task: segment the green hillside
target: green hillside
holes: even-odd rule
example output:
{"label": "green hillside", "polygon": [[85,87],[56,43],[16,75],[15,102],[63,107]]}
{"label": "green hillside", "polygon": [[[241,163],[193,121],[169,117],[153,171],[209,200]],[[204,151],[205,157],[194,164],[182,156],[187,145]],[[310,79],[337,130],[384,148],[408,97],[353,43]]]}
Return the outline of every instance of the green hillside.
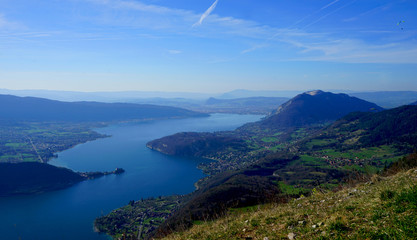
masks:
{"label": "green hillside", "polygon": [[417,239],[417,222],[417,169],[415,168],[389,177],[374,176],[371,180],[353,187],[348,187],[336,192],[314,189],[311,196],[294,199],[286,204],[272,204],[260,205],[248,208],[231,209],[228,215],[217,220],[200,222],[187,231],[172,234],[163,239],[203,239],[207,240],[224,239],[251,239],[255,240],[278,239]]}

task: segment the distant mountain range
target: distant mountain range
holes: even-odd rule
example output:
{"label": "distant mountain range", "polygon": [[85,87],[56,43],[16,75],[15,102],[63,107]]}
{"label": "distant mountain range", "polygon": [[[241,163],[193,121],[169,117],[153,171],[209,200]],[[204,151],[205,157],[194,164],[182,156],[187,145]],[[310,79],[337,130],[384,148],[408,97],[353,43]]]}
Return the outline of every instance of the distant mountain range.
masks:
{"label": "distant mountain range", "polygon": [[179,98],[193,99],[200,100],[198,99],[204,100],[214,95],[210,94],[200,93],[176,92],[169,92],[147,91],[126,91],[104,92],[86,92],[68,91],[46,90],[18,90],[0,89],[0,94],[13,95],[23,97],[37,97],[50,99],[54,100],[74,102],[72,101],[87,101],[110,102],[134,102],[140,100],[158,98],[172,99]]}
{"label": "distant mountain range", "polygon": [[171,118],[194,117],[206,116],[206,114],[199,113],[179,108],[142,104],[118,103],[79,102],[64,102],[40,98],[28,97],[19,97],[8,95],[0,95],[0,120],[13,121],[54,121],[73,122],[116,121],[150,119]]}
{"label": "distant mountain range", "polygon": [[281,97],[255,97],[241,98],[227,99],[215,98],[211,97],[206,100],[202,100],[179,98],[173,98],[169,99],[165,98],[155,98],[136,100],[135,102],[139,103],[143,103],[166,106],[171,106],[178,107],[200,112],[209,113],[226,113],[249,114],[256,114],[267,115],[278,106],[290,99],[289,98]]}
{"label": "distant mountain range", "polygon": [[403,105],[407,105],[413,102],[417,102],[417,91],[382,91],[378,92],[365,92],[351,93],[347,93],[351,96],[352,96],[366,100],[377,104],[385,108],[393,108],[398,107]]}
{"label": "distant mountain range", "polygon": [[210,98],[203,104],[193,110],[197,110],[205,112],[223,112],[228,113],[259,114],[268,115],[272,111],[278,106],[289,100],[289,98],[283,97],[249,97],[245,98],[225,99]]}
{"label": "distant mountain range", "polygon": [[280,97],[291,98],[303,92],[304,91],[292,91],[286,90],[276,91],[272,90],[268,91],[268,90],[261,91],[238,89],[239,90],[235,90],[221,94],[216,98],[223,99],[230,99],[241,98],[262,97]]}
{"label": "distant mountain range", "polygon": [[[119,102],[129,103],[148,104],[178,107],[205,112],[211,112],[215,111],[222,112],[229,111],[232,113],[236,113],[239,106],[239,102],[244,99],[251,101],[255,98],[264,98],[265,102],[258,102],[260,107],[264,109],[269,108],[269,103],[272,99],[281,98],[285,98],[290,99],[297,95],[302,93],[302,91],[290,91],[286,90],[276,91],[272,90],[268,91],[245,90],[241,89],[223,93],[205,93],[175,92],[139,91],[100,92],[84,92],[66,91],[44,90],[16,90],[0,89],[0,94],[6,94],[24,97],[39,97],[54,100],[74,102],[75,101],[93,101],[114,103]],[[330,92],[339,93],[345,93],[351,96],[357,97],[376,104],[385,108],[392,108],[412,103],[417,101],[417,91],[385,91],[359,92],[343,90],[333,90]],[[226,108],[222,104],[218,106],[214,105],[208,105],[211,98],[225,100],[231,100]],[[237,99],[241,99],[236,102]]]}

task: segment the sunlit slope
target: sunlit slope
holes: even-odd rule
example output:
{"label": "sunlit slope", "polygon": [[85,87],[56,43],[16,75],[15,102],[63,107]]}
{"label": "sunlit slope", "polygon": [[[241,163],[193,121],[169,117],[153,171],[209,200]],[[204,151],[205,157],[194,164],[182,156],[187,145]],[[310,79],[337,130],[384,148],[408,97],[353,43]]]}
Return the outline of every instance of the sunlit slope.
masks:
{"label": "sunlit slope", "polygon": [[290,203],[277,205],[273,204],[264,205],[233,211],[223,218],[214,221],[200,222],[187,231],[170,235],[163,239],[258,239],[262,240],[269,239],[417,239],[417,228],[415,224],[417,220],[417,168],[389,177],[382,177],[376,176],[370,181],[355,187],[345,189],[338,192],[322,192],[318,190],[313,191],[311,196],[292,200]]}

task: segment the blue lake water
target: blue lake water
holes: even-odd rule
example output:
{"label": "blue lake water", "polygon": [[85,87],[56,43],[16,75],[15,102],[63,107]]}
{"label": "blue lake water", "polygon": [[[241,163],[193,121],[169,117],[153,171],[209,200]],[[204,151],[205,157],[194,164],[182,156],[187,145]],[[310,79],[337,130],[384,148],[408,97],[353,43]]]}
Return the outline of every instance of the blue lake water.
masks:
{"label": "blue lake water", "polygon": [[113,136],[82,144],[58,154],[58,158],[51,161],[50,164],[67,167],[76,171],[111,171],[118,167],[127,170],[123,175],[110,175],[97,179],[82,182],[66,189],[37,195],[0,198],[0,239],[45,240],[72,240],[76,239],[101,240],[108,239],[108,236],[93,232],[93,221],[97,216],[104,215],[116,208],[126,205],[130,200],[175,194],[185,194],[193,191],[195,182],[204,176],[196,167],[201,160],[167,156],[146,148],[145,144],[151,140],[182,131],[212,131],[232,130],[245,123],[259,120],[262,116],[254,115],[214,114],[206,118],[198,118],[152,121],[146,122],[118,124],[96,130],[101,133]]}

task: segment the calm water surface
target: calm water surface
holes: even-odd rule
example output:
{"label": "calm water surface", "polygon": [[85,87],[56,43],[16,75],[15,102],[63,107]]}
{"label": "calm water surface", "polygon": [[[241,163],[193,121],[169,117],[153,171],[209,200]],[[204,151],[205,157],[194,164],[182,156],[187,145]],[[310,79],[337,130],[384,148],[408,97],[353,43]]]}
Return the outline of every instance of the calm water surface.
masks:
{"label": "calm water surface", "polygon": [[82,144],[58,154],[58,158],[51,161],[54,165],[67,167],[76,171],[109,171],[119,167],[126,169],[126,173],[117,176],[112,175],[93,180],[85,181],[66,189],[32,196],[25,196],[0,198],[0,239],[45,240],[75,239],[98,240],[109,239],[105,234],[98,234],[93,231],[93,221],[98,216],[106,214],[112,210],[127,204],[130,200],[175,194],[185,194],[194,190],[193,183],[204,176],[196,167],[201,160],[167,156],[146,148],[145,144],[151,140],[182,131],[211,131],[232,130],[245,123],[259,120],[261,116],[251,115],[213,114],[209,117],[188,119],[153,121],[149,122],[118,124],[96,130],[101,133],[112,135],[112,137],[98,140]]}

